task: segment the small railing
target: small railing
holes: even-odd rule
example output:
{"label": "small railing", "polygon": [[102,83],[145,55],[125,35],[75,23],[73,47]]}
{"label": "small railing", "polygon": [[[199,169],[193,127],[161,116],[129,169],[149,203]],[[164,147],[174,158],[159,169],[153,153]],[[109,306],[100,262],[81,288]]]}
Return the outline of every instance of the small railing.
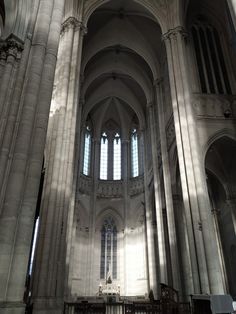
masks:
{"label": "small railing", "polygon": [[160,303],[124,303],[85,303],[81,302],[83,303],[65,303],[64,312],[64,314],[161,314],[161,307]]}
{"label": "small railing", "polygon": [[[179,300],[178,291],[164,284],[161,284],[161,293],[160,300],[154,300],[153,292],[150,291],[149,296],[149,300],[142,300],[138,301],[121,297],[119,295],[119,299],[114,298],[111,296],[106,299],[107,303],[104,298],[99,298],[96,303],[90,302],[86,300],[74,302],[66,302],[64,308],[64,314],[191,314],[191,310],[190,303],[180,303]],[[115,301],[119,300],[119,302]]]}
{"label": "small railing", "polygon": [[79,303],[65,303],[64,310],[64,314],[191,314],[190,303],[180,303],[180,304],[168,302],[154,301],[156,302],[134,303],[83,303],[85,302]]}

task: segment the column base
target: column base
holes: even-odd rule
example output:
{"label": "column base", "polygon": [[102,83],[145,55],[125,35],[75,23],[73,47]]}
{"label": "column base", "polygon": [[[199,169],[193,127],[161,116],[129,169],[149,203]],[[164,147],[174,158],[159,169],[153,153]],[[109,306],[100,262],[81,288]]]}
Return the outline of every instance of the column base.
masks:
{"label": "column base", "polygon": [[26,306],[23,302],[14,302],[8,301],[10,302],[0,302],[0,313],[3,314],[25,314],[25,310]]}
{"label": "column base", "polygon": [[63,312],[64,304],[63,299],[51,298],[40,298],[36,299],[33,299],[33,314],[62,314]]}

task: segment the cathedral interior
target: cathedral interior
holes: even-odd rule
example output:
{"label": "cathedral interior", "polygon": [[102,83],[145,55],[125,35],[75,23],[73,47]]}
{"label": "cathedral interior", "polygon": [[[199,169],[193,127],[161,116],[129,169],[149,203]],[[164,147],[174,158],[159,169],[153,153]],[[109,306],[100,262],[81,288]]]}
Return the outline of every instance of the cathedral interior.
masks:
{"label": "cathedral interior", "polygon": [[0,0],[0,314],[7,314],[198,314],[231,313],[236,309],[236,51],[236,0]]}

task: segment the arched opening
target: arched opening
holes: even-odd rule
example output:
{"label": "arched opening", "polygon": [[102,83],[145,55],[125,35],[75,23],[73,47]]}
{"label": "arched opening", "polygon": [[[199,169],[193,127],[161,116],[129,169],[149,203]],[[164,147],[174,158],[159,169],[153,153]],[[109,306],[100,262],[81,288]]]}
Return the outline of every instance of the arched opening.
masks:
{"label": "arched opening", "polygon": [[[80,178],[79,197],[83,198],[84,204],[91,216],[90,228],[96,232],[90,235],[94,251],[88,252],[89,262],[87,272],[93,274],[90,291],[84,293],[96,294],[99,288],[96,278],[100,279],[103,286],[109,270],[116,283],[120,285],[120,291],[122,295],[134,296],[139,295],[144,298],[148,291],[147,252],[146,223],[145,216],[144,173],[152,168],[151,142],[148,105],[154,100],[153,83],[160,75],[160,59],[163,52],[161,37],[161,29],[149,11],[143,6],[132,0],[117,0],[103,3],[91,14],[87,23],[88,32],[84,38],[82,55],[81,70],[83,78],[81,89],[81,97],[84,103],[82,110],[82,125],[86,128],[88,116],[92,126],[91,139],[91,147],[88,143],[88,129],[84,133],[80,150],[84,152],[80,162]],[[117,232],[117,245],[120,249],[121,255],[117,256],[117,270],[113,266],[111,259],[114,235],[112,224],[104,225],[104,219],[99,226],[95,218],[102,215],[103,208],[115,208],[124,223],[123,231],[118,228],[114,219]],[[138,249],[142,250],[142,260],[138,261]],[[90,185],[91,189],[88,193],[84,187]],[[101,239],[101,244],[97,239]]]}
{"label": "arched opening", "polygon": [[210,1],[206,1],[199,3],[199,1],[191,0],[189,2],[186,19],[192,44],[191,47],[191,54],[193,65],[193,74],[194,89],[201,94],[223,94],[225,95],[233,93],[235,77],[232,74],[231,68],[234,61],[230,56],[231,49],[229,49],[231,37],[229,21],[227,18],[227,14],[228,10],[227,1],[223,2],[218,0],[213,3]]}
{"label": "arched opening", "polygon": [[205,160],[208,190],[212,208],[212,211],[215,217],[216,225],[216,231],[219,241],[219,248],[224,260],[227,279],[228,283],[229,293],[235,298],[236,288],[234,277],[235,273],[234,268],[232,268],[232,248],[236,245],[235,224],[235,183],[236,167],[235,163],[236,153],[236,142],[229,137],[223,136],[211,144],[207,152]]}

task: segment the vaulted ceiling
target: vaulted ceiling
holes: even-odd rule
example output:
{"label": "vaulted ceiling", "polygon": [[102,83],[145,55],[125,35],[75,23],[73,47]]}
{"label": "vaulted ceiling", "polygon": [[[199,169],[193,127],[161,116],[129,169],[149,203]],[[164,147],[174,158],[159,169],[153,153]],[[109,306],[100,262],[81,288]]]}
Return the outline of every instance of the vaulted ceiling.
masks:
{"label": "vaulted ceiling", "polygon": [[161,36],[161,29],[144,7],[131,0],[118,0],[116,1],[111,1],[99,7],[91,16],[88,22],[88,33],[84,39],[82,63],[82,71],[84,78],[82,89],[82,95],[84,99],[84,107],[83,116],[85,120],[89,114],[97,126],[98,133],[101,132],[101,127],[108,119],[116,119],[121,122],[121,127],[124,133],[128,133],[131,122],[137,116],[141,128],[145,127],[147,104],[153,101],[153,83],[160,75],[161,67],[160,62],[164,51]]}

